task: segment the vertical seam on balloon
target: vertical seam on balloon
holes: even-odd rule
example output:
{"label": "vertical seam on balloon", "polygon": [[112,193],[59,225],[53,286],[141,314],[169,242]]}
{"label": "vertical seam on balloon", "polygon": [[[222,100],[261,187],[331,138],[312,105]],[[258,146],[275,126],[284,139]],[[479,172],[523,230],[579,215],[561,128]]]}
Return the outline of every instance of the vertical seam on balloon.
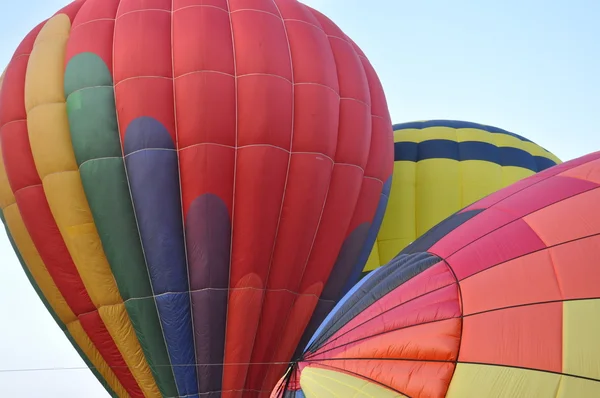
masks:
{"label": "vertical seam on balloon", "polygon": [[172,364],[169,349],[162,324],[162,320],[156,299],[156,295],[151,277],[144,245],[142,240],[140,228],[130,183],[130,179],[128,173],[128,168],[126,164],[125,157],[124,147],[121,141],[121,126],[119,121],[117,101],[116,86],[114,81],[115,67],[115,51],[116,33],[119,11],[122,4],[122,0],[119,0],[115,14],[112,45],[112,63],[113,85],[113,91],[115,103],[115,113],[117,120],[117,127],[119,134],[119,142],[121,149],[124,169],[135,221],[141,248],[152,293],[152,297],[157,315],[165,347],[169,361],[170,368],[173,375],[173,381],[177,390],[178,395],[179,393],[179,389]]}
{"label": "vertical seam on balloon", "polygon": [[239,121],[238,112],[238,77],[237,72],[236,49],[231,12],[230,0],[225,0],[227,5],[227,12],[229,17],[231,38],[232,40],[232,54],[234,75],[235,117],[235,136],[234,159],[232,192],[231,221],[229,264],[228,271],[228,281],[227,298],[225,314],[225,336],[224,340],[222,361],[223,363],[223,369],[221,377],[221,388],[222,390],[225,380],[225,376],[226,372],[225,361],[227,350],[227,335],[229,316],[229,307],[231,284],[231,276],[233,260],[234,226],[236,188],[238,147],[238,125]]}
{"label": "vertical seam on balloon", "polygon": [[[293,147],[294,129],[295,117],[294,119],[295,107],[294,72],[291,47],[287,30],[286,22],[284,20],[276,0],[271,0],[279,15],[285,35],[289,54],[291,85],[291,128],[288,161],[280,208],[277,224],[274,237],[272,251],[270,257],[264,288],[262,290],[260,309],[258,315],[256,329],[253,337],[252,348],[250,352],[250,361],[251,363],[256,344],[256,339],[260,322],[262,317],[268,288],[271,269],[272,268],[279,230],[281,226],[281,219],[285,202],[286,194],[290,176],[290,170],[293,153],[292,152]],[[251,364],[246,366],[243,386],[242,387],[245,391],[248,375],[250,372]]]}
{"label": "vertical seam on balloon", "polygon": [[[293,300],[289,310],[287,312],[285,321],[282,324],[284,332],[288,324],[290,316],[299,296],[308,264],[310,261],[313,249],[317,238],[330,190],[333,179],[333,174],[337,163],[335,161],[338,147],[337,143],[339,139],[341,112],[341,93],[337,92],[338,100],[338,124],[336,140],[336,148],[332,157],[328,157],[332,160],[331,172],[326,194],[323,200],[323,204],[317,225],[314,234],[312,242],[304,264],[302,272],[295,290],[293,290],[294,294]],[[338,91],[340,87],[340,80],[334,52],[329,38],[321,26],[317,26],[313,24],[308,24],[317,28],[322,32],[326,39],[330,49],[333,61],[336,66],[336,75],[338,82]],[[280,337],[270,358],[272,359],[276,349],[283,338],[283,333],[280,333]],[[265,387],[268,375],[268,370],[261,384],[261,390]],[[317,304],[315,304],[315,309],[320,300],[320,296],[315,295],[317,299]],[[330,87],[323,84],[318,85],[331,89]],[[284,19],[280,12],[281,17],[285,24],[286,19]],[[302,338],[302,333],[299,339],[298,344]],[[292,151],[290,147],[290,160]],[[310,319],[304,327],[308,326]],[[362,170],[364,175],[364,170],[358,166]],[[291,49],[290,54],[291,57]]]}
{"label": "vertical seam on balloon", "polygon": [[458,348],[456,352],[456,359],[454,362],[454,367],[450,376],[448,385],[446,389],[445,394],[447,394],[451,383],[459,363],[459,358],[460,352],[462,345],[463,333],[464,317],[463,300],[462,289],[458,278],[454,270],[446,260],[447,259],[442,259],[442,260],[449,270],[454,278],[457,285],[460,309],[460,334]]}
{"label": "vertical seam on balloon", "polygon": [[172,74],[173,106],[175,143],[178,168],[177,168],[179,188],[180,204],[184,252],[187,274],[187,281],[188,289],[187,293],[190,307],[190,318],[192,337],[194,347],[193,352],[194,364],[189,365],[193,365],[196,377],[196,388],[199,393],[199,378],[197,362],[196,337],[194,322],[194,316],[190,280],[190,275],[186,235],[185,221],[183,203],[183,197],[181,177],[181,166],[179,148],[178,126],[177,113],[176,88],[174,52],[174,4],[175,0],[171,0],[170,20],[171,24],[170,29],[170,45]]}

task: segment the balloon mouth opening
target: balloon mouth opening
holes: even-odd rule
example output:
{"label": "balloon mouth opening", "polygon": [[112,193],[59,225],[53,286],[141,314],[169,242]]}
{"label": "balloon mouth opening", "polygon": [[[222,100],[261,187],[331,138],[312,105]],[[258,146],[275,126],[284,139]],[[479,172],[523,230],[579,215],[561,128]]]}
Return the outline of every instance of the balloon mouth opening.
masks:
{"label": "balloon mouth opening", "polygon": [[272,397],[279,398],[285,398],[287,392],[295,392],[301,389],[300,384],[300,378],[299,365],[298,360],[293,360],[289,365],[284,376],[281,381],[275,395]]}

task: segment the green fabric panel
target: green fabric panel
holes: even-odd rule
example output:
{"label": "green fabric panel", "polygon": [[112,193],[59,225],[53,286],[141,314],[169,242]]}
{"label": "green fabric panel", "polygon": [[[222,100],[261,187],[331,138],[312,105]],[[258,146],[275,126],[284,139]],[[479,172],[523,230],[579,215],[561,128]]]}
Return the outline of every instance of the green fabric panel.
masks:
{"label": "green fabric panel", "polygon": [[114,91],[112,87],[97,87],[78,90],[67,97],[67,108],[69,117],[70,129],[79,132],[71,136],[77,162],[79,166],[88,161],[95,159],[107,157],[122,157],[121,146],[118,130],[117,120],[115,116],[115,108]]}
{"label": "green fabric panel", "polygon": [[101,58],[94,54],[82,53],[73,57],[66,68],[64,84],[67,96],[67,110],[73,148],[79,166],[82,183],[104,250],[147,362],[152,371],[158,387],[164,396],[178,396],[177,390],[150,282],[132,202],[121,148],[111,74]]}
{"label": "green fabric panel", "polygon": [[83,52],[72,58],[66,67],[65,71],[64,90],[67,97],[76,91],[86,88],[103,86],[113,88],[113,81],[112,76],[108,68],[102,59],[94,53],[88,52]]}
{"label": "green fabric panel", "polygon": [[163,396],[174,397],[179,395],[177,389],[168,353],[166,347],[154,298],[134,299],[126,302],[125,305],[135,330],[144,330],[155,331],[151,333],[137,334],[144,352],[148,351],[152,351],[152,355],[147,357],[148,362],[153,372]]}
{"label": "green fabric panel", "polygon": [[5,228],[7,236],[14,251],[30,283],[45,307],[59,327],[65,334],[68,339],[90,370],[110,395],[115,398],[119,398],[117,395],[106,381],[93,365],[86,355],[81,350],[72,337],[65,324],[60,319],[48,302],[26,265],[20,253],[6,224],[3,212],[0,210],[0,218]]}
{"label": "green fabric panel", "polygon": [[101,158],[88,161],[81,166],[80,171],[83,186],[107,257],[119,288],[122,298],[126,301],[132,298],[149,297],[153,295],[141,245],[137,227],[129,194],[123,158]]}

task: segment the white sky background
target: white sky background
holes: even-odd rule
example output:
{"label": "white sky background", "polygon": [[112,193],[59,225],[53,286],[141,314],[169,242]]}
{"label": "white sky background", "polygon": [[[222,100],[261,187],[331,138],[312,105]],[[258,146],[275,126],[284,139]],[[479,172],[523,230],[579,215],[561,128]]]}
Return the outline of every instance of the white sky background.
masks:
{"label": "white sky background", "polygon": [[[599,119],[600,111],[600,27],[597,23],[600,13],[600,2],[593,0],[578,0],[547,2],[539,0],[471,1],[430,0],[421,2],[398,0],[305,0],[304,2],[324,12],[361,46],[377,70],[383,83],[394,123],[439,118],[459,119],[493,125],[526,136],[566,160],[600,149]],[[69,397],[106,398],[107,394],[88,370],[6,373],[1,370],[86,366],[48,314],[27,280],[5,235],[0,232],[0,398],[40,398]],[[1,0],[3,5],[0,15],[0,66],[4,67],[21,40],[32,27],[69,2],[62,0],[36,0],[20,1]]]}

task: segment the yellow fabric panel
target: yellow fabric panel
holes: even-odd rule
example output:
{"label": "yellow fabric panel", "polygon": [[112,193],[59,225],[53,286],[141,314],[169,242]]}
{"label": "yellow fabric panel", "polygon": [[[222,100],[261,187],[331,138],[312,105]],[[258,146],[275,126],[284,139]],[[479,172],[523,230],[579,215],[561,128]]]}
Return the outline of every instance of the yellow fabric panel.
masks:
{"label": "yellow fabric panel", "polygon": [[28,62],[25,85],[25,106],[28,113],[34,108],[41,105],[53,103],[65,103],[63,81],[66,46],[69,36],[71,25],[69,17],[60,13],[47,21],[35,40],[33,49]]}
{"label": "yellow fabric panel", "polygon": [[80,348],[87,356],[93,365],[104,378],[113,391],[121,398],[129,398],[130,396],[122,385],[89,338],[78,320],[67,324],[67,328],[74,340]]}
{"label": "yellow fabric panel", "polygon": [[437,126],[423,129],[402,129],[394,131],[394,142],[411,142],[418,143],[429,140],[440,139],[456,140],[456,129],[447,127]]}
{"label": "yellow fabric panel", "polygon": [[578,378],[575,377],[563,376],[556,398],[573,398],[600,397],[600,382]]}
{"label": "yellow fabric panel", "polygon": [[146,397],[150,398],[154,397],[159,398],[162,396],[155,382],[142,350],[138,342],[137,337],[133,330],[131,323],[124,304],[118,304],[116,305],[106,306],[100,307],[99,313],[111,336],[122,354],[124,359]]}
{"label": "yellow fabric panel", "polygon": [[600,300],[596,299],[588,300],[567,301],[563,303],[563,372],[569,374],[591,378],[600,379],[600,346],[597,341],[600,335]]}
{"label": "yellow fabric panel", "polygon": [[[153,376],[149,371],[143,352],[128,318],[124,320],[122,314],[103,310],[102,307],[123,303],[97,231],[83,188],[72,147],[63,88],[65,50],[70,30],[70,19],[60,13],[48,21],[40,32],[35,42],[26,74],[25,98],[29,136],[33,156],[51,210],[68,250],[71,255],[88,293],[94,304],[105,315],[103,319],[110,334],[123,338],[117,344],[122,356],[127,361],[139,365],[130,369],[135,379],[148,397],[155,397],[154,391],[158,391]],[[134,355],[128,359],[126,354]]]}
{"label": "yellow fabric panel", "polygon": [[386,264],[393,258],[403,249],[411,243],[416,239],[413,231],[412,237],[408,237],[395,239],[391,239],[378,242],[378,250],[380,262],[380,266]]}
{"label": "yellow fabric panel", "polygon": [[417,228],[415,214],[414,210],[416,206],[417,163],[408,161],[396,161],[394,165],[390,198],[388,202],[384,219],[377,237],[378,245],[378,266],[386,263],[399,253],[398,240],[409,243],[415,240],[415,232]]}
{"label": "yellow fabric panel", "polygon": [[361,378],[355,377],[345,373],[314,367],[306,367],[301,374],[300,383],[301,387],[307,398],[321,398],[325,397],[338,398],[405,398],[406,396],[395,392]]}
{"label": "yellow fabric panel", "polygon": [[502,186],[498,189],[506,187],[520,180],[535,174],[536,173],[531,170],[519,167],[510,166],[506,166],[502,168]]}
{"label": "yellow fabric panel", "polygon": [[555,398],[561,381],[561,375],[544,372],[515,368],[499,366],[459,363],[456,369],[447,394],[445,398]]}
{"label": "yellow fabric panel", "polygon": [[447,214],[445,218],[465,207],[502,188],[502,166],[489,162],[477,160],[460,161],[460,179],[463,181],[468,181],[470,182],[461,184],[461,202],[458,208],[454,209],[452,213]]}
{"label": "yellow fabric panel", "polygon": [[416,197],[414,210],[416,215],[416,233],[415,238],[422,235],[438,223],[443,220],[456,211],[460,209],[462,204],[460,166],[458,161],[449,159],[427,159],[417,163],[417,176]]}
{"label": "yellow fabric panel", "polygon": [[379,267],[381,263],[380,264],[379,245],[377,241],[376,241],[369,256],[364,268],[364,271],[371,271]]}

